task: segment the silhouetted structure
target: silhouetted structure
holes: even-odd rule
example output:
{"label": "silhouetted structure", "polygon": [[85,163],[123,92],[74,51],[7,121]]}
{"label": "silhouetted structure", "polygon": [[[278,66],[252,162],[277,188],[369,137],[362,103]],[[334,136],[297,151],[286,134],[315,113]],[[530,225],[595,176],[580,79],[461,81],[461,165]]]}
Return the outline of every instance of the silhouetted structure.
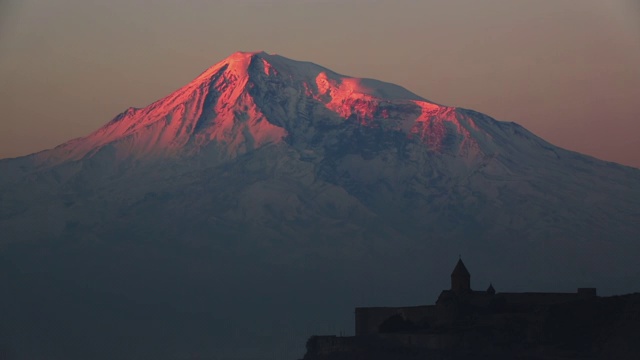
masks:
{"label": "silhouetted structure", "polygon": [[624,325],[631,329],[620,338],[633,349],[614,354],[620,358],[632,358],[640,353],[640,346],[637,341],[627,341],[627,334],[640,335],[640,295],[605,298],[598,297],[595,288],[580,288],[574,293],[541,293],[537,292],[509,293],[497,292],[491,283],[485,292],[472,290],[470,284],[470,273],[460,258],[451,275],[451,288],[440,293],[435,305],[403,307],[361,307],[355,309],[355,337],[315,336],[308,340],[305,360],[362,359],[404,359],[425,358],[452,359],[509,358],[522,356],[528,359],[556,358],[560,352],[563,359],[592,358],[593,353],[612,355],[598,342],[610,335],[624,312],[629,311],[630,324]]}
{"label": "silhouetted structure", "polygon": [[463,293],[471,291],[470,282],[470,274],[464,264],[460,258],[453,271],[451,275],[451,290],[457,293]]}
{"label": "silhouetted structure", "polygon": [[470,282],[471,275],[461,259],[459,259],[451,275],[451,289],[442,291],[437,300],[435,305],[404,307],[375,307],[355,308],[356,335],[363,335],[384,332],[379,329],[389,319],[395,315],[399,315],[407,322],[413,323],[415,328],[423,329],[461,324],[468,321],[470,317],[476,317],[480,314],[508,314],[531,311],[536,307],[555,304],[583,298],[596,296],[596,289],[579,289],[574,293],[497,293],[491,283],[486,291],[475,291],[471,289]]}

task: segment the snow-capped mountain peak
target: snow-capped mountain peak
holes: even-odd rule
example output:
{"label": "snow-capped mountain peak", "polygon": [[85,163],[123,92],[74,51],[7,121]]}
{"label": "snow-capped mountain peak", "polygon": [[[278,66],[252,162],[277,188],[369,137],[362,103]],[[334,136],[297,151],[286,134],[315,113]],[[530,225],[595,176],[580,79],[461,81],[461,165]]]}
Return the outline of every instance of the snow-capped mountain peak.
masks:
{"label": "snow-capped mountain peak", "polygon": [[185,86],[144,108],[129,108],[104,126],[88,136],[70,141],[51,151],[40,153],[35,157],[38,163],[52,165],[94,156],[98,153],[109,154],[117,160],[174,157],[197,153],[210,146],[217,147],[224,156],[232,156],[272,143],[278,143],[301,127],[299,123],[312,118],[321,117],[332,123],[344,121],[355,121],[361,126],[383,126],[404,132],[410,137],[417,136],[433,149],[441,149],[446,136],[460,138],[460,143],[471,144],[471,135],[466,128],[474,124],[461,122],[453,109],[430,102],[400,86],[376,80],[345,76],[310,62],[297,61],[261,52],[237,52],[206,70]]}
{"label": "snow-capped mountain peak", "polygon": [[[409,293],[420,299],[428,287],[441,289],[429,276],[449,267],[449,259],[466,254],[504,289],[530,284],[558,286],[563,281],[573,286],[632,289],[640,282],[637,263],[640,250],[640,171],[558,148],[514,123],[497,121],[481,113],[432,103],[401,87],[378,81],[344,76],[317,65],[259,52],[234,54],[206,70],[182,88],[143,108],[130,108],[87,137],[72,140],[55,149],[20,158],[0,160],[0,275],[20,276],[6,282],[8,294],[21,289],[25,307],[17,300],[6,309],[23,309],[23,315],[9,314],[20,330],[24,319],[40,324],[43,304],[52,310],[51,324],[59,324],[61,303],[86,318],[88,302],[102,309],[106,303],[116,313],[145,327],[114,326],[110,318],[101,319],[98,327],[112,329],[115,343],[121,340],[126,327],[134,337],[145,333],[155,341],[172,334],[156,327],[163,322],[169,330],[197,329],[185,336],[186,350],[200,342],[209,342],[219,357],[222,343],[213,326],[220,326],[245,348],[247,343],[259,344],[288,322],[315,315],[321,324],[328,324],[322,312],[308,310],[316,304],[333,306],[332,312],[344,313],[344,304],[355,304],[362,293],[387,297],[385,304]],[[178,313],[194,315],[189,322],[161,321]],[[88,327],[69,325],[68,342],[78,344],[77,330]],[[283,289],[296,289],[295,296],[281,300],[277,298]],[[72,286],[68,296],[60,296],[60,284]],[[125,312],[112,299],[136,306]],[[237,334],[227,323],[238,319]],[[48,329],[57,340],[59,326]],[[15,338],[28,351],[31,343]],[[264,333],[252,332],[262,322]],[[301,331],[311,322],[298,321]],[[21,339],[39,339],[26,332]],[[187,350],[166,355],[192,354]],[[86,301],[96,294],[101,301]],[[32,283],[43,287],[35,292]]]}

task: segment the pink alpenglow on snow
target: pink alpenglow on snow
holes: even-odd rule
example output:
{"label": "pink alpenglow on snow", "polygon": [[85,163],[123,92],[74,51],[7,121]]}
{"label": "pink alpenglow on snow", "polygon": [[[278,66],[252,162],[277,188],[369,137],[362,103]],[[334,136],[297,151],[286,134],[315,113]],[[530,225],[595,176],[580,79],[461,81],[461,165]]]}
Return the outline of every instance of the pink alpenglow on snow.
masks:
{"label": "pink alpenglow on snow", "polygon": [[375,122],[383,121],[388,127],[405,132],[409,138],[416,136],[433,149],[440,149],[446,136],[456,138],[464,152],[478,148],[469,132],[478,130],[472,120],[463,118],[452,108],[430,102],[399,86],[381,81],[344,76],[312,63],[292,60],[263,52],[237,52],[208,69],[185,86],[144,108],[129,108],[104,126],[88,136],[72,140],[52,150],[36,154],[36,162],[49,165],[90,157],[102,152],[110,154],[119,160],[176,157],[200,152],[210,146],[217,146],[227,156],[233,157],[259,147],[283,141],[289,134],[284,123],[303,120],[298,118],[303,105],[312,107],[314,112],[324,111],[324,115],[354,121],[363,126],[370,126]]}

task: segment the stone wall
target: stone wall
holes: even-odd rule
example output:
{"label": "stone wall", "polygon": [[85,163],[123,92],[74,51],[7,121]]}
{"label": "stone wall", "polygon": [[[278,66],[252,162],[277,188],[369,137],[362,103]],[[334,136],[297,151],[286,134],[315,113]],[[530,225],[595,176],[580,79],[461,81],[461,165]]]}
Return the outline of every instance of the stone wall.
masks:
{"label": "stone wall", "polygon": [[415,306],[411,307],[379,307],[355,308],[355,335],[365,335],[377,333],[379,332],[380,325],[388,319],[395,315],[400,315],[403,319],[417,324],[426,320],[434,317],[436,313],[436,306]]}

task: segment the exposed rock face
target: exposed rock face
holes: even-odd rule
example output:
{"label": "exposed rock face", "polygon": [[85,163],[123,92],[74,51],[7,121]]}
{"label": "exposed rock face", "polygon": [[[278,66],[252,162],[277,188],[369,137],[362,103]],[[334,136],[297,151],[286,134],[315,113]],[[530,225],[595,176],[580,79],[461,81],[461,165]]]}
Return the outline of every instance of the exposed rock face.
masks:
{"label": "exposed rock face", "polygon": [[[161,302],[172,308],[191,308],[209,314],[240,334],[251,324],[269,335],[277,314],[287,313],[286,326],[303,338],[316,331],[307,324],[322,321],[346,327],[350,319],[306,315],[309,303],[351,307],[361,297],[384,303],[399,295],[392,289],[407,289],[396,302],[425,296],[423,289],[439,287],[430,275],[459,252],[471,253],[502,286],[547,285],[560,278],[622,293],[640,279],[637,266],[640,201],[640,171],[557,148],[514,123],[500,122],[477,112],[435,104],[396,85],[340,75],[317,65],[262,53],[237,53],[208,69],[182,89],[142,109],[128,109],[96,132],[49,150],[21,158],[0,160],[0,258],[10,279],[23,279],[9,285],[17,300],[50,293],[49,284],[61,279],[60,288],[92,298],[94,292],[114,295],[126,307],[133,303]],[[210,342],[235,349],[238,345],[212,330]],[[303,295],[275,301],[292,289]],[[243,319],[226,319],[230,312]],[[341,313],[329,306],[326,314]]]}

